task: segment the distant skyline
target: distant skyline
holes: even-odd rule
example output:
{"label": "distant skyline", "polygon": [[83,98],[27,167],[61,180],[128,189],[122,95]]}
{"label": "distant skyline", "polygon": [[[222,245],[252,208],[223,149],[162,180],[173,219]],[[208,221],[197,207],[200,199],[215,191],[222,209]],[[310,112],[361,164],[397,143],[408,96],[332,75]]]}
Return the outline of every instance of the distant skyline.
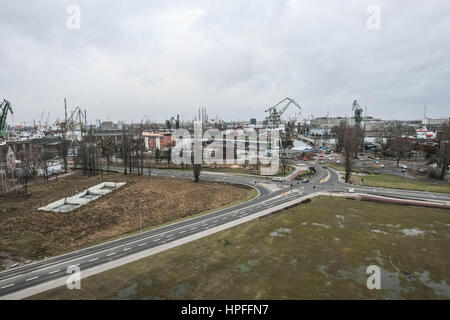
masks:
{"label": "distant skyline", "polygon": [[[194,0],[113,2],[101,0],[59,1],[1,1],[2,13],[0,24],[0,71],[0,100],[7,99],[12,103],[14,118],[8,118],[8,123],[40,121],[43,109],[45,122],[50,111],[50,122],[64,118],[64,98],[67,98],[69,111],[77,106],[88,109],[88,122],[103,120],[138,122],[148,119],[161,122],[179,113],[182,120],[192,120],[200,107],[205,107],[210,117],[231,120],[264,119],[266,109],[287,97],[294,98],[304,109],[299,119],[309,116],[348,116],[352,114],[352,103],[356,98],[363,109],[368,106],[368,115],[385,119],[422,119],[426,104],[428,116],[433,118],[450,117],[450,6],[446,0],[396,2],[355,0],[337,1],[254,0],[250,1],[198,1]],[[75,4],[80,10],[80,28],[68,28],[74,13],[67,8]],[[368,8],[372,5],[380,9],[379,29],[367,25],[375,16]],[[298,112],[291,106],[286,116]]]}

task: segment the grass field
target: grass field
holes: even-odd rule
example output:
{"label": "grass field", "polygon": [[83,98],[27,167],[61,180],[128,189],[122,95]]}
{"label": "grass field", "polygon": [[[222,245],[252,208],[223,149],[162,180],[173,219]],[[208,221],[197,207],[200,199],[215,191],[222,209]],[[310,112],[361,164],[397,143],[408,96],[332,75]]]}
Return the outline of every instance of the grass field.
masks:
{"label": "grass field", "polygon": [[71,251],[137,232],[140,230],[139,212],[142,212],[142,224],[144,230],[203,213],[225,206],[248,200],[256,195],[256,190],[229,185],[202,181],[196,184],[189,180],[117,174],[112,173],[104,176],[105,181],[125,181],[127,185],[70,213],[57,213],[37,211],[38,208],[64,197],[71,196],[102,181],[100,176],[89,177],[78,174],[44,184],[29,187],[30,195],[10,194],[0,198],[0,266],[4,268],[14,263],[21,263],[28,259],[35,260]]}
{"label": "grass field", "polygon": [[409,179],[398,176],[379,173],[381,174],[369,174],[364,176],[360,176],[352,175],[352,179],[356,180],[358,184],[362,183],[366,186],[382,187],[391,188],[401,189],[416,190],[434,192],[446,193],[450,193],[450,184],[433,184],[430,182]]}
{"label": "grass field", "polygon": [[[366,174],[360,176],[353,174],[357,172],[361,173],[364,172],[362,169],[354,168],[352,170],[351,181],[356,184],[361,185],[377,187],[414,190],[445,193],[450,193],[450,184],[446,184],[438,183],[434,184],[430,181],[418,180],[414,180],[390,174]],[[327,166],[341,172],[341,176],[345,176],[345,167],[328,163],[323,163]]]}
{"label": "grass field", "polygon": [[[340,198],[320,197],[307,204],[291,208],[244,224],[91,277],[81,281],[81,290],[69,290],[62,287],[32,297],[32,299],[450,299],[450,213],[445,210],[382,204]],[[370,290],[366,288],[367,268],[371,265],[378,265],[381,269],[381,290]]]}

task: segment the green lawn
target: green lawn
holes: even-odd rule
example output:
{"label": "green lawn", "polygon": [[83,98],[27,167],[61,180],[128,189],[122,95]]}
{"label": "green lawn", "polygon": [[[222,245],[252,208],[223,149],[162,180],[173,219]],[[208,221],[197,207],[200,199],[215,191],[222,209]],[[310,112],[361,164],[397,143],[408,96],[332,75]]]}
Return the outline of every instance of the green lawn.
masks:
{"label": "green lawn", "polygon": [[[352,177],[351,175],[352,182],[359,184],[363,184],[366,186],[383,187],[388,188],[403,189],[424,191],[444,193],[450,193],[450,184],[434,183],[423,180],[415,180],[390,174],[371,174],[366,170],[356,168],[352,168]],[[345,167],[339,165],[328,163],[321,164],[334,169],[342,173],[341,176],[345,176]],[[353,175],[358,172],[367,174],[363,176]]]}
{"label": "green lawn", "polygon": [[414,180],[393,175],[385,174],[371,174],[369,175],[361,176],[357,176],[353,175],[351,179],[357,179],[360,183],[363,179],[363,184],[367,186],[381,187],[401,189],[416,190],[434,192],[446,193],[450,193],[450,184],[435,184],[428,182],[418,180]]}
{"label": "green lawn", "polygon": [[[341,198],[321,197],[313,199],[311,203],[298,206],[238,226],[82,280],[80,290],[70,290],[62,287],[31,297],[35,299],[450,299],[450,250],[450,215],[448,210],[382,204]],[[366,288],[367,268],[371,265],[378,265],[381,269],[381,290],[370,290]]]}

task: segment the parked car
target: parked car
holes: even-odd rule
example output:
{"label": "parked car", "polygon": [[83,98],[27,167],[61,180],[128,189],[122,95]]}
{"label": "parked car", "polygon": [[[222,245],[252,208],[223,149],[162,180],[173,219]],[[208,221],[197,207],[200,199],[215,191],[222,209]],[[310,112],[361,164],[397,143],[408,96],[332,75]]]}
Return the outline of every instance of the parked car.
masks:
{"label": "parked car", "polygon": [[340,160],[336,160],[336,164],[340,164],[342,162]]}
{"label": "parked car", "polygon": [[308,177],[307,179],[306,177],[305,180],[304,178],[302,182],[304,183],[308,183],[309,181]]}

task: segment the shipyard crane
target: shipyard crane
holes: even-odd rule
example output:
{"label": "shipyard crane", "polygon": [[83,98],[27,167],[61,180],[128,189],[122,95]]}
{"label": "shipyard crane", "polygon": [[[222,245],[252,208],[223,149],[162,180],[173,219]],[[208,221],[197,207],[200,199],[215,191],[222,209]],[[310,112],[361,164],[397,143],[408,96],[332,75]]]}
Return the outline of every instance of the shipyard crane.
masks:
{"label": "shipyard crane", "polygon": [[78,125],[82,128],[86,126],[86,111],[82,112],[84,111],[79,107],[76,107],[71,113],[65,125],[67,129],[71,130],[75,130],[76,125]]}
{"label": "shipyard crane", "polygon": [[[296,106],[301,110],[302,110],[302,108],[294,99],[290,98],[286,98],[281,101],[275,105],[265,111],[265,112],[269,112],[269,116],[266,117],[267,124],[276,127],[280,124],[282,115],[286,110],[290,104],[294,104]],[[277,107],[286,102],[287,100],[287,103],[282,107],[278,110],[277,111]]]}
{"label": "shipyard crane", "polygon": [[363,110],[358,103],[357,100],[354,100],[353,105],[352,111],[354,112],[354,116],[355,122],[356,125],[359,126],[361,125],[362,117]]}
{"label": "shipyard crane", "polygon": [[177,113],[177,118],[176,118],[172,116],[171,119],[167,120],[166,121],[166,125],[169,130],[173,128],[175,124],[175,129],[179,129],[180,125],[179,116]]}
{"label": "shipyard crane", "polygon": [[48,129],[48,124],[50,115],[50,111],[49,110],[48,114],[45,124],[45,128]]}
{"label": "shipyard crane", "polygon": [[5,137],[6,139],[6,120],[8,113],[8,111],[12,113],[10,114],[13,114],[13,110],[12,110],[10,102],[8,100],[4,99],[2,103],[0,105],[0,137]]}

